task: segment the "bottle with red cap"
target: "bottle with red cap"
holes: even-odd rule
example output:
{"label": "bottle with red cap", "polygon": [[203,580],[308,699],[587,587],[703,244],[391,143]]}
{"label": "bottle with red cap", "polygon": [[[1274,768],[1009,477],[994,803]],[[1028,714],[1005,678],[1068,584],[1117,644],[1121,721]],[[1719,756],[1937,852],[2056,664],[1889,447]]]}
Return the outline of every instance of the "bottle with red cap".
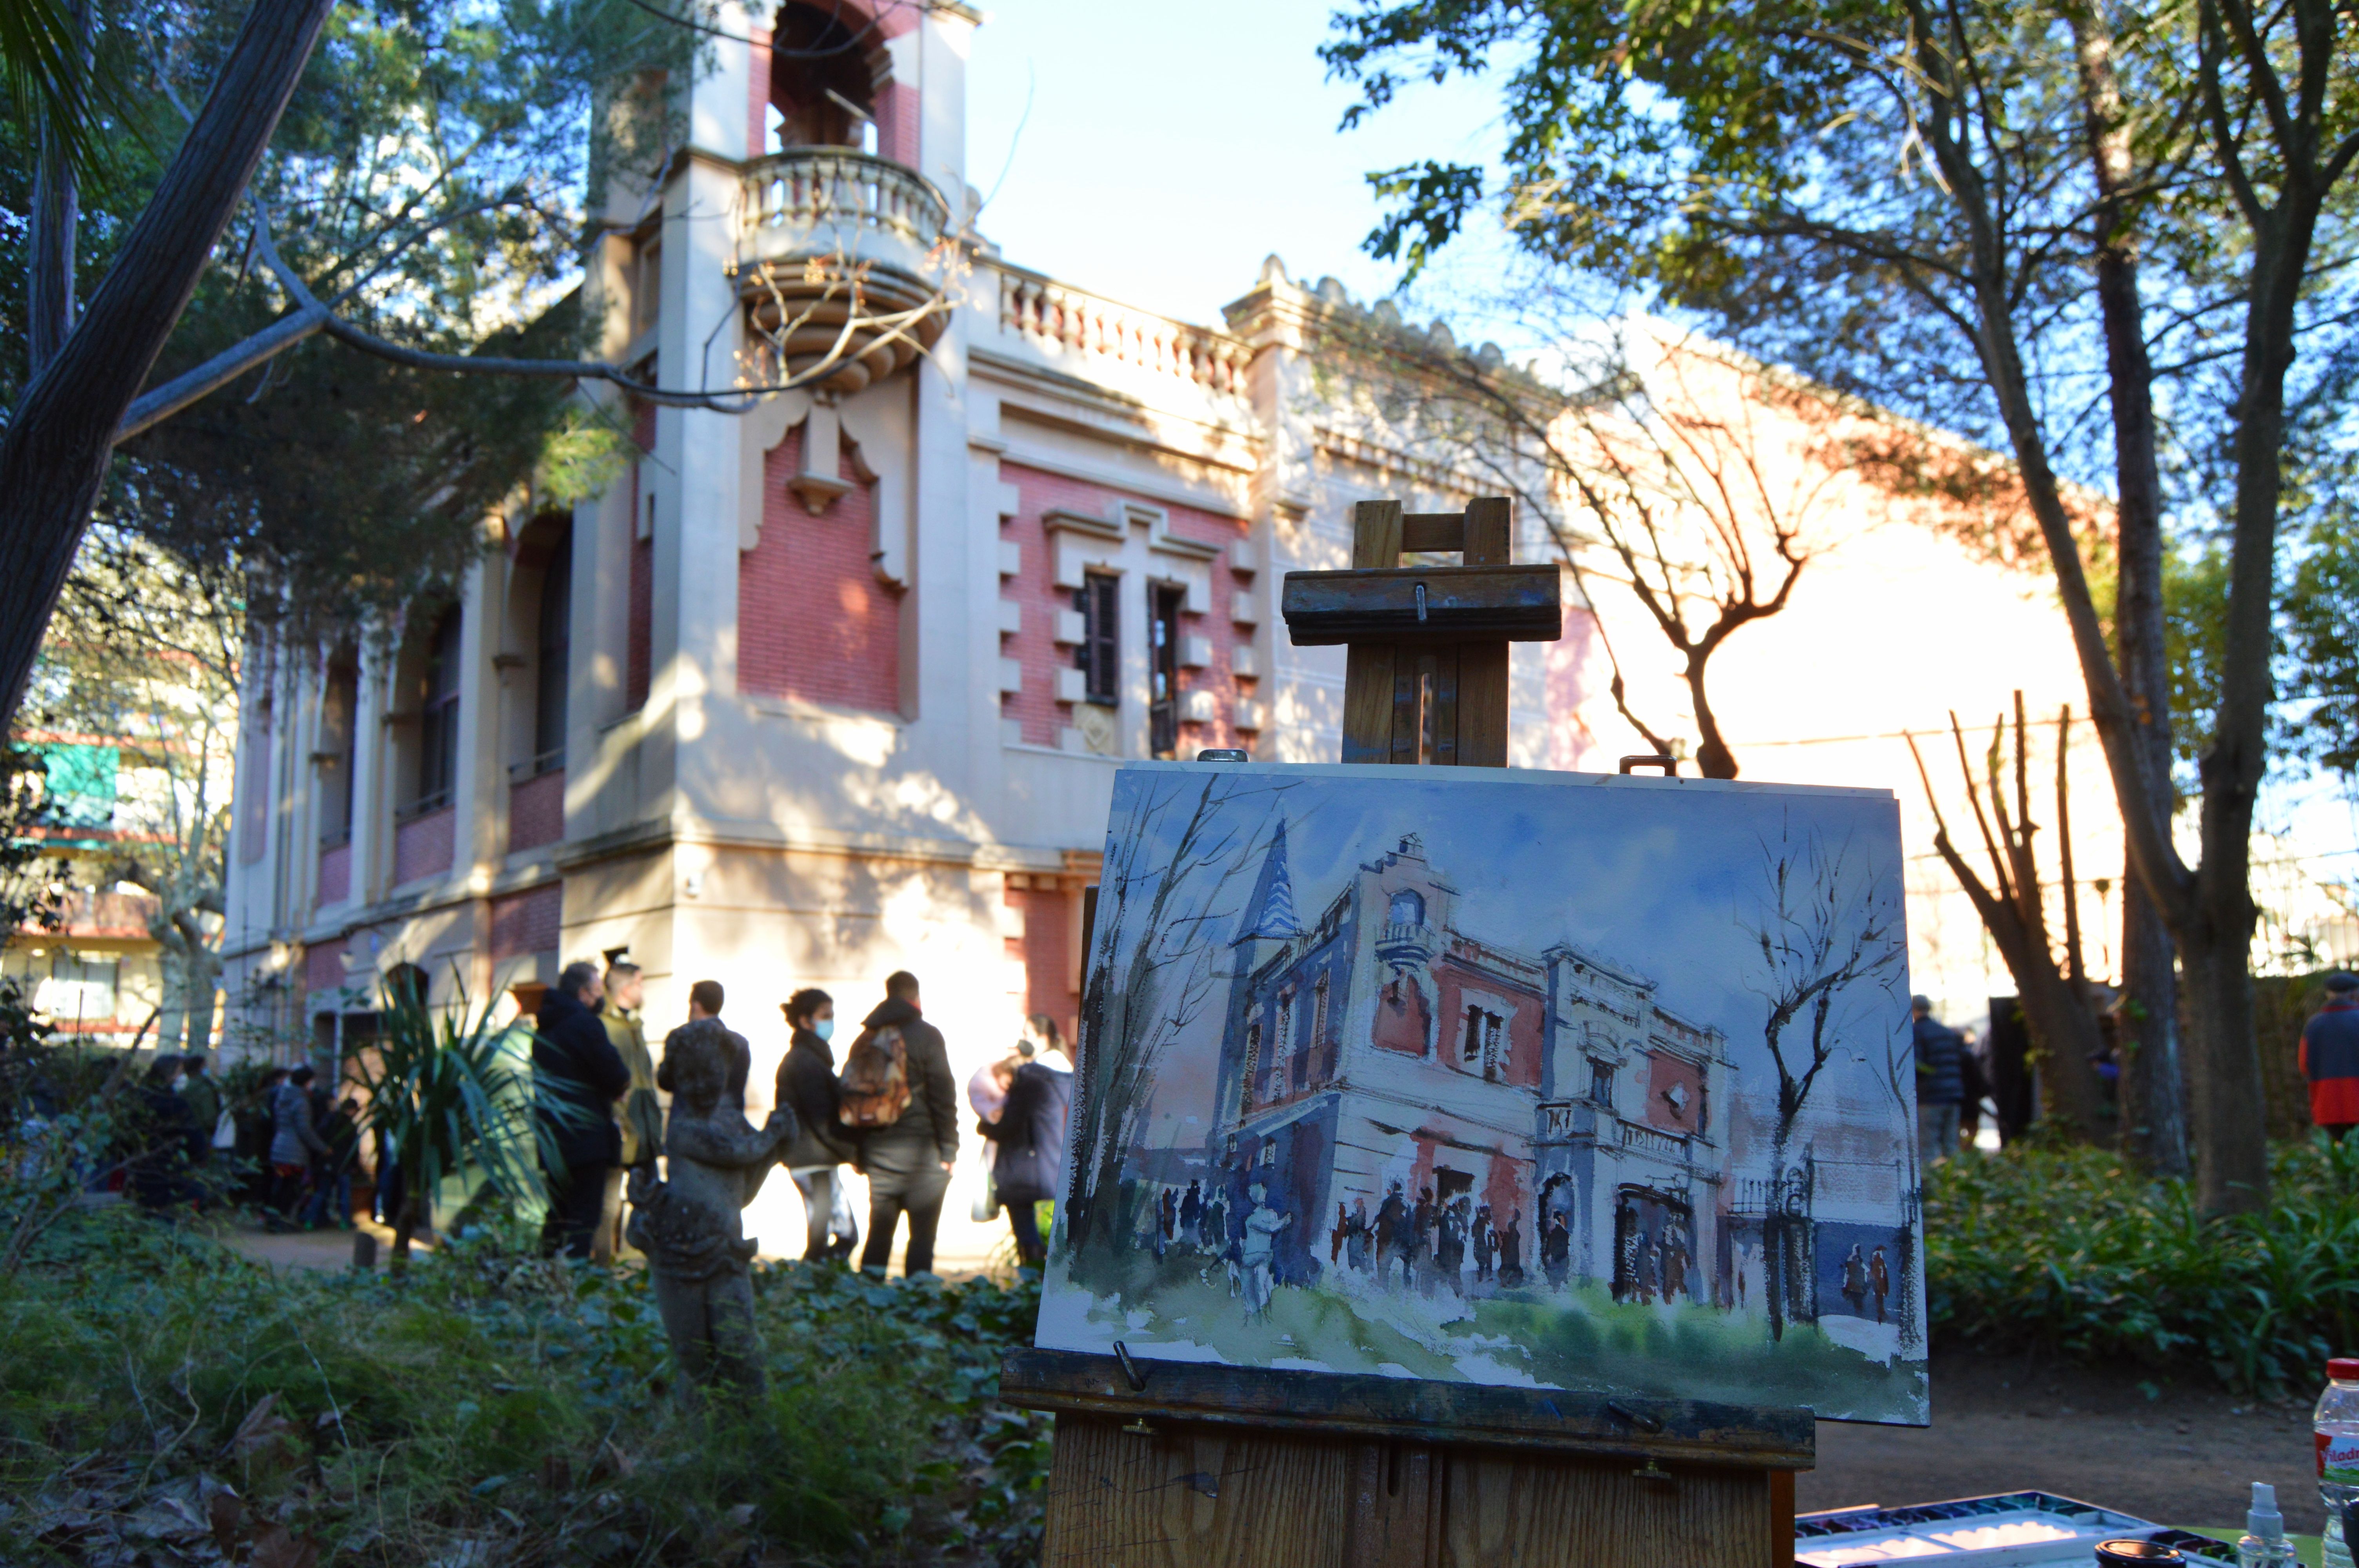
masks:
{"label": "bottle with red cap", "polygon": [[2313,1425],[2321,1497],[2327,1513],[2322,1561],[2330,1568],[2354,1568],[2353,1554],[2343,1529],[2344,1506],[2359,1499],[2359,1357],[2335,1357],[2327,1362],[2329,1382],[2315,1409]]}

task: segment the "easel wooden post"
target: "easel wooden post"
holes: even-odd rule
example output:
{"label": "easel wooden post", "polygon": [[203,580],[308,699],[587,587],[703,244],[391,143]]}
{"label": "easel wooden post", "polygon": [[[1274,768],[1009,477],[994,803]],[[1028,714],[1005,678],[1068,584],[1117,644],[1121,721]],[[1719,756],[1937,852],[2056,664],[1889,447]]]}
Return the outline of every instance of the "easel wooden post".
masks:
{"label": "easel wooden post", "polygon": [[[1013,1352],[1003,1366],[1002,1400],[1059,1413],[1042,1568],[1175,1568],[1182,1563],[1269,1568],[1765,1568],[1793,1562],[1794,1473],[1813,1464],[1815,1424],[1808,1411],[1105,1357],[1039,1349]],[[1508,734],[1508,641],[1553,641],[1561,632],[1557,568],[1511,565],[1511,503],[1484,497],[1458,514],[1405,514],[1397,501],[1358,503],[1351,571],[1288,573],[1283,605],[1295,643],[1347,645],[1343,762],[1505,766]],[[1400,556],[1456,551],[1462,566],[1401,568]]]}

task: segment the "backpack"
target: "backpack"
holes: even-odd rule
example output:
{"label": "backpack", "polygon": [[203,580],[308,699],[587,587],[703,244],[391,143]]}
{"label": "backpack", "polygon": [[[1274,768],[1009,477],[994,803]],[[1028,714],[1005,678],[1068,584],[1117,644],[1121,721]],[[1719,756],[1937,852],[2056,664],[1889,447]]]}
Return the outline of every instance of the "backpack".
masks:
{"label": "backpack", "polygon": [[838,1080],[842,1098],[838,1118],[844,1126],[865,1130],[894,1125],[909,1101],[906,1046],[899,1028],[888,1024],[881,1028],[864,1029],[850,1048]]}

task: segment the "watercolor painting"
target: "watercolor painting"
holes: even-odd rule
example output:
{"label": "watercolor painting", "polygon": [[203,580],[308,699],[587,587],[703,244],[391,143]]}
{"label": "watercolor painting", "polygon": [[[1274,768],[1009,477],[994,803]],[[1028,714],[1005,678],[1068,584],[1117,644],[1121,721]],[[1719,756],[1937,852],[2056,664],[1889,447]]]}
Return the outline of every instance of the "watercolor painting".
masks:
{"label": "watercolor painting", "polygon": [[1037,1341],[1041,1346],[1146,1357],[1810,1408],[1824,1418],[1923,1424],[1926,1329],[1897,806],[1889,792],[1477,769],[1138,763],[1119,772],[1086,967],[1069,1181],[1052,1236]]}

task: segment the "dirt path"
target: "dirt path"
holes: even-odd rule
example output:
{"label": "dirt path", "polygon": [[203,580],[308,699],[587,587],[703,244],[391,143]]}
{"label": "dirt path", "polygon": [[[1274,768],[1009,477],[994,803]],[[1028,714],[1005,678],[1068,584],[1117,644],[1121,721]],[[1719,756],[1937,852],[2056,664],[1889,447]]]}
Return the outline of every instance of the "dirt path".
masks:
{"label": "dirt path", "polygon": [[2308,1403],[2262,1403],[2225,1393],[2207,1376],[2193,1371],[2170,1379],[2136,1369],[2087,1369],[2032,1357],[1938,1353],[1931,1362],[1932,1424],[1925,1430],[1821,1422],[1818,1427],[1819,1468],[1798,1477],[1798,1509],[1809,1511],[1867,1504],[1895,1506],[2022,1489],[2045,1490],[2179,1526],[2242,1526],[2251,1481],[2275,1483],[2290,1530],[2315,1535],[2324,1521],[2315,1486]]}

